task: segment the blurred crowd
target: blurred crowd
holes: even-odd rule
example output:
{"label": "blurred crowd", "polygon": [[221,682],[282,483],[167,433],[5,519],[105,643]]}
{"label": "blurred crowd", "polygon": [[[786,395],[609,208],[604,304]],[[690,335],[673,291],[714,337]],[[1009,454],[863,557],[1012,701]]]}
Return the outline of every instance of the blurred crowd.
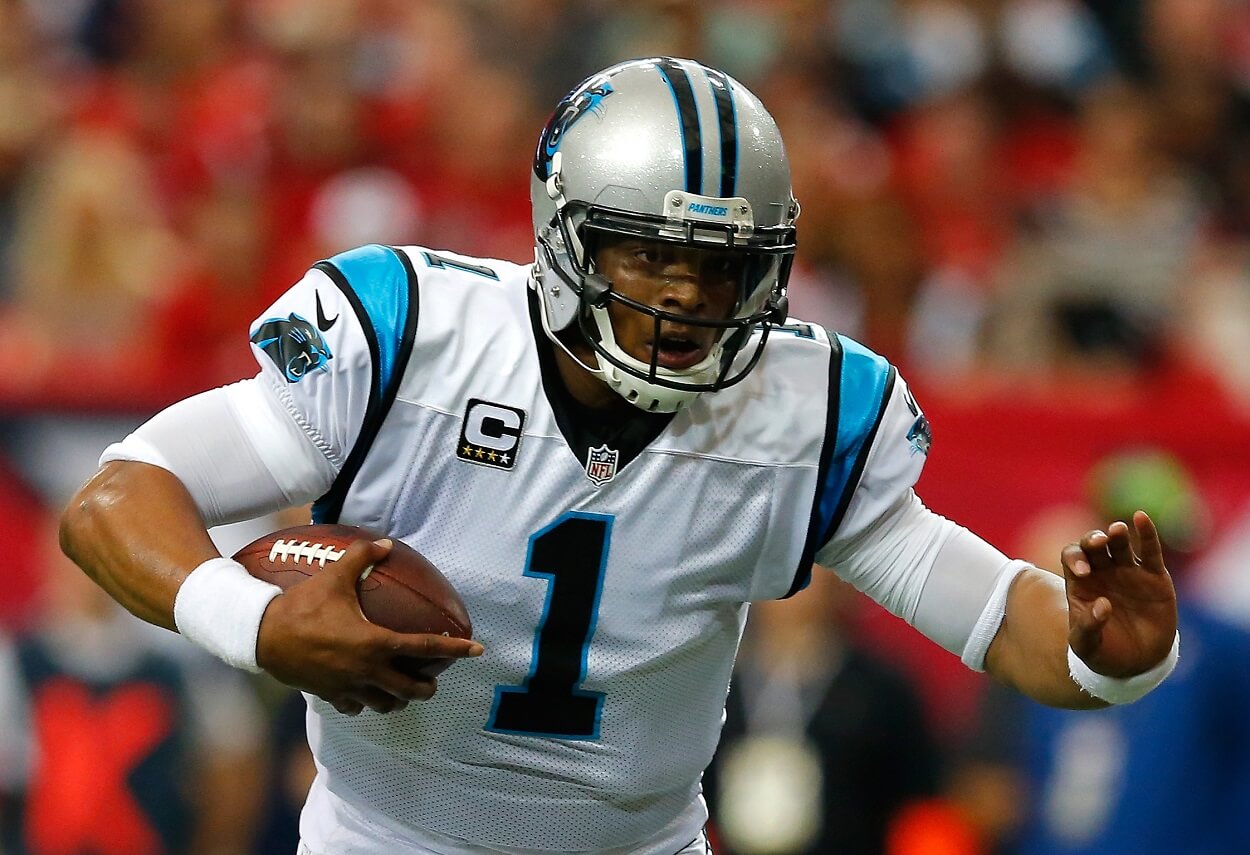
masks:
{"label": "blurred crowd", "polygon": [[783,126],[803,209],[794,313],[849,331],[912,370],[950,376],[991,368],[1028,374],[1072,368],[1132,369],[1180,361],[1250,396],[1250,291],[1245,272],[1250,218],[1250,5],[1232,0],[733,0],[715,3],[446,0],[0,0],[0,353],[27,366],[0,389],[11,402],[115,404],[114,396],[151,402],[247,371],[238,331],[318,258],[364,242],[412,242],[522,261],[532,253],[526,184],[531,147],[550,107],[576,80],[613,60],[665,52],[717,63],[756,88]]}
{"label": "blurred crowd", "polygon": [[[528,187],[534,144],[553,104],[582,77],[619,59],[660,54],[697,57],[750,84],[781,124],[802,209],[791,313],[848,333],[891,358],[942,415],[923,493],[932,505],[978,529],[978,513],[1000,512],[979,527],[1008,550],[1053,566],[1061,543],[1124,508],[1086,485],[1111,483],[1095,463],[1133,440],[1166,445],[1195,466],[1192,484],[1172,457],[1149,457],[1135,486],[1162,497],[1214,495],[1199,538],[1177,554],[1187,567],[1235,521],[1250,494],[1250,116],[1250,0],[324,0],[0,0],[0,523],[11,557],[0,573],[0,599],[39,605],[0,614],[21,635],[0,651],[0,716],[17,726],[0,736],[0,852],[293,852],[293,814],[309,775],[297,699],[115,626],[108,606],[73,588],[47,521],[107,442],[170,400],[255,373],[246,327],[315,261],[362,243],[415,244],[523,262],[533,256]],[[726,730],[732,741],[709,783],[709,798],[732,813],[722,824],[723,851],[936,853],[1149,851],[1119,835],[1117,822],[1168,811],[1121,786],[1143,775],[1183,773],[1133,761],[1135,743],[1157,738],[1161,715],[1187,722],[1187,746],[1248,817],[1238,715],[1250,711],[1250,694],[1194,671],[1141,717],[1047,720],[915,655],[842,592],[818,587],[799,603],[763,608],[748,640]],[[1245,648],[1244,629],[1202,614],[1192,618],[1218,670]],[[1238,548],[1224,550],[1220,576],[1250,627],[1250,580]],[[1218,853],[1244,829],[1195,807],[1185,821],[1226,834],[1191,851]],[[818,647],[828,655],[774,668],[785,645]],[[968,395],[1005,393],[998,409],[960,409]],[[143,797],[117,786],[142,763]],[[993,486],[1004,502],[987,509],[978,489]],[[115,776],[90,797],[95,766]],[[61,701],[39,707],[43,685]],[[1042,406],[1019,404],[1040,389]]]}

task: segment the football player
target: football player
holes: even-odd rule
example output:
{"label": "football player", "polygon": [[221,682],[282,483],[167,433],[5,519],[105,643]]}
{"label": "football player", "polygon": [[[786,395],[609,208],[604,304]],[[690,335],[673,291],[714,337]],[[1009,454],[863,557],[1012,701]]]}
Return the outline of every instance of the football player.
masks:
{"label": "football player", "polygon": [[[583,82],[559,103],[538,142],[531,183],[537,259],[527,266],[420,247],[365,246],[317,264],[252,326],[259,376],[176,404],[103,453],[101,467],[63,516],[63,546],[88,574],[138,616],[184,634],[235,666],[266,671],[306,693],[317,775],[300,822],[305,852],[704,852],[700,775],[715,750],[732,664],[750,602],[789,596],[804,587],[815,562],[828,567],[951,652],[1044,703],[1081,708],[1134,699],[1165,678],[1177,655],[1175,595],[1147,516],[1087,534],[1064,552],[1064,579],[1010,559],[963,528],[929,511],[912,491],[930,448],[928,421],[889,362],[851,339],[787,317],[786,291],[799,212],[779,131],[761,102],[737,80],[694,61],[658,57],[618,64]],[[326,571],[283,593],[214,552],[204,528],[313,500],[315,520],[363,525],[415,546],[445,573],[469,606],[478,641],[393,633],[364,621],[354,598],[355,579],[388,548],[362,539]],[[394,655],[465,657],[433,685],[395,670]]]}

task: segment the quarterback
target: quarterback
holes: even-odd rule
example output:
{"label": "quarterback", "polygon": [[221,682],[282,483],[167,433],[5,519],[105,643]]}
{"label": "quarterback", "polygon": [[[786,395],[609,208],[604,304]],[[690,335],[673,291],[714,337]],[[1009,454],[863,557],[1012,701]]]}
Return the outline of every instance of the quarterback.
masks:
{"label": "quarterback", "polygon": [[[618,64],[583,82],[558,105],[537,146],[531,182],[537,258],[528,266],[431,248],[366,246],[318,263],[252,325],[250,341],[260,368],[257,377],[182,400],[110,448],[63,516],[62,545],[96,582],[139,617],[182,633],[236,667],[264,670],[305,693],[317,775],[300,821],[304,853],[705,852],[700,777],[716,745],[733,661],[751,602],[797,593],[817,564],[831,569],[961,659],[1049,705],[1091,707],[1134,700],[1166,677],[1178,655],[1175,595],[1147,515],[1087,534],[1065,549],[1063,578],[1012,560],[968,531],[928,510],[912,490],[930,449],[929,422],[893,366],[857,342],[787,316],[786,292],[799,212],[778,127],[756,97],[737,81],[696,61],[656,58]],[[364,525],[417,548],[445,573],[470,607],[476,640],[393,633],[363,620],[354,596],[355,579],[390,546],[361,540],[336,564],[283,594],[214,551],[206,527],[309,501],[316,521]],[[435,682],[408,678],[391,664],[397,654],[463,658]]]}

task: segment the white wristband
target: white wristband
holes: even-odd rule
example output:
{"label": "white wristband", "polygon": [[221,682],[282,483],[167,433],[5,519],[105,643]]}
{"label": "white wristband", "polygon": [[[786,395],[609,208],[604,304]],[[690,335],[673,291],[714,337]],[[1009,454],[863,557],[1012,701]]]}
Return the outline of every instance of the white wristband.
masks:
{"label": "white wristband", "polygon": [[1158,665],[1145,672],[1128,678],[1115,678],[1100,674],[1089,668],[1069,646],[1067,653],[1070,674],[1073,680],[1088,694],[1112,704],[1130,703],[1139,699],[1157,686],[1172,672],[1179,658],[1179,631],[1168,654]]}
{"label": "white wristband", "polygon": [[277,586],[255,578],[237,561],[218,557],[204,562],[189,574],[180,587],[174,603],[174,622],[182,635],[232,666],[256,672],[261,670],[256,661],[256,648],[261,620],[268,605],[282,590]]}

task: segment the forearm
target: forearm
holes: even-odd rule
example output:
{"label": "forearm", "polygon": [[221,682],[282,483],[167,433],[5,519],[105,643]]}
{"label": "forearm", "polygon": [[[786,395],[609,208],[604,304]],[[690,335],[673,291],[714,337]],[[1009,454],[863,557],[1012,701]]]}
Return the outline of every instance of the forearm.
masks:
{"label": "forearm", "polygon": [[194,568],[219,554],[208,535],[199,512],[188,491],[174,475],[159,467],[131,461],[117,461],[106,464],[76,495],[63,514],[60,531],[62,549],[91,578],[124,607],[145,621],[174,630],[173,605],[181,583]]}
{"label": "forearm", "polygon": [[1070,676],[1067,657],[1069,627],[1067,603],[1063,578],[1037,568],[1030,568],[1020,573],[1013,582],[1008,595],[1005,617],[986,655],[986,670],[994,677],[1042,704],[1069,709],[1092,709],[1106,707],[1106,703],[1082,691]]}

